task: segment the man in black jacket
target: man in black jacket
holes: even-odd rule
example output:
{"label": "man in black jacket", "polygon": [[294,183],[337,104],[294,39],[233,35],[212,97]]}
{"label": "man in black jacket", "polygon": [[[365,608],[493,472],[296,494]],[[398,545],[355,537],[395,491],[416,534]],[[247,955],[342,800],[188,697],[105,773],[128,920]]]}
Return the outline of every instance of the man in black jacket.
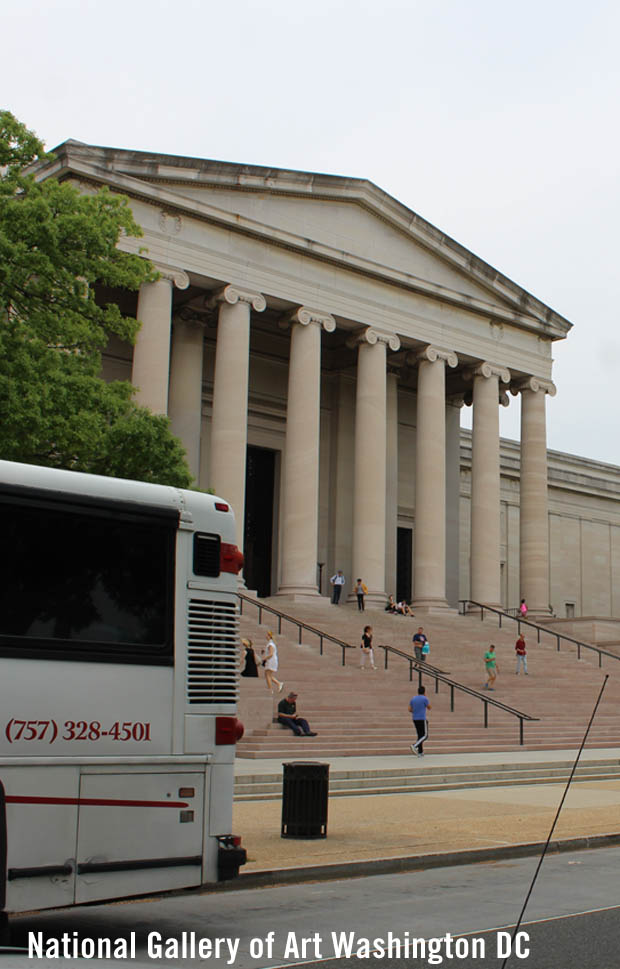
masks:
{"label": "man in black jacket", "polygon": [[290,692],[286,698],[281,700],[278,705],[278,721],[285,726],[290,728],[296,736],[317,736],[316,732],[311,732],[308,722],[297,714],[296,709],[296,699],[298,695],[294,692]]}

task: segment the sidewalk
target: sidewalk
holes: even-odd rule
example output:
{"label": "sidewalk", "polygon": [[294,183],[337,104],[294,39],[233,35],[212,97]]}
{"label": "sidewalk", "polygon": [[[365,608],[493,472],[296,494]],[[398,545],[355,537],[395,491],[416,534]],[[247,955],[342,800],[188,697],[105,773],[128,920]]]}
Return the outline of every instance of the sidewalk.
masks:
{"label": "sidewalk", "polygon": [[[509,856],[514,846],[545,842],[565,788],[565,782],[411,794],[389,794],[331,798],[329,803],[327,838],[307,841],[280,837],[281,801],[247,801],[234,804],[234,831],[242,836],[249,857],[242,874],[274,872],[294,880],[294,869],[316,868],[316,877],[325,877],[325,867],[336,866],[332,874],[352,874],[351,863],[361,863],[365,873],[386,869],[385,859],[411,859],[409,867],[431,863],[431,856],[441,855],[440,863],[456,864],[466,860],[491,860]],[[555,830],[553,842],[607,835],[620,835],[620,779],[576,782],[571,787]],[[528,764],[574,761],[575,750],[448,755],[427,755],[423,761],[409,757],[370,757],[324,758],[332,770],[354,770],[360,772],[401,766],[407,762],[430,767],[513,763]],[[241,775],[282,772],[282,760],[242,761],[236,762],[235,773]],[[620,748],[583,751],[580,764],[620,757]],[[308,759],[300,748],[299,760]],[[299,877],[310,877],[300,871]]]}

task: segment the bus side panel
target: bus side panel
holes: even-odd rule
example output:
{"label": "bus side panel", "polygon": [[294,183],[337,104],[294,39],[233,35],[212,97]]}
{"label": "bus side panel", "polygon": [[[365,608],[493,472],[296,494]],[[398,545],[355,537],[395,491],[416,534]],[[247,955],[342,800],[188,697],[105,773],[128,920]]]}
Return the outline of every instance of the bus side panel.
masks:
{"label": "bus side panel", "polygon": [[[79,769],[75,767],[44,766],[10,767],[2,765],[0,771],[6,792],[7,806],[7,897],[6,910],[10,912],[69,905],[73,904],[75,875],[74,868],[77,832]],[[37,870],[45,868],[49,871],[37,875]],[[64,867],[71,870],[64,873],[57,871]]]}
{"label": "bus side panel", "polygon": [[0,757],[87,756],[142,756],[170,754],[171,748],[173,669],[169,667],[4,658],[2,662],[2,677],[0,681]]}
{"label": "bus side panel", "polygon": [[201,880],[203,844],[203,822],[205,778],[204,769],[157,772],[154,768],[127,767],[115,774],[84,773],[81,778],[79,828],[77,855],[76,899],[78,903],[200,885]]}

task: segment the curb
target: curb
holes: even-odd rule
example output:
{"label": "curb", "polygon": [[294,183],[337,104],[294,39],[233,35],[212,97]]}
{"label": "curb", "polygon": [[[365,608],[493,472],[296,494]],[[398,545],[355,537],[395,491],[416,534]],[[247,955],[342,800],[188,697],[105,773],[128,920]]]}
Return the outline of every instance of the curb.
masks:
{"label": "curb", "polygon": [[[338,863],[318,866],[264,870],[239,875],[236,879],[208,886],[207,891],[239,891],[306,882],[358,878],[374,875],[398,873],[435,868],[477,864],[541,855],[546,842],[536,842],[441,853]],[[620,844],[620,832],[600,835],[561,839],[550,842],[548,852],[559,853],[608,847]]]}

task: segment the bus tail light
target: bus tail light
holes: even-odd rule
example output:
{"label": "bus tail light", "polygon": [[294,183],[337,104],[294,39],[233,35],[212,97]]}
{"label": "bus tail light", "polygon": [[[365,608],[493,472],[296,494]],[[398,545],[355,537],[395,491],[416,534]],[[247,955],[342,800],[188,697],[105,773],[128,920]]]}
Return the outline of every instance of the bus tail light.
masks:
{"label": "bus tail light", "polygon": [[235,717],[218,716],[216,719],[216,732],[215,741],[216,745],[234,745],[243,737],[244,731],[244,725]]}
{"label": "bus tail light", "polygon": [[238,574],[243,567],[244,561],[243,555],[237,546],[232,544],[221,542],[220,547],[220,572],[224,572]]}

